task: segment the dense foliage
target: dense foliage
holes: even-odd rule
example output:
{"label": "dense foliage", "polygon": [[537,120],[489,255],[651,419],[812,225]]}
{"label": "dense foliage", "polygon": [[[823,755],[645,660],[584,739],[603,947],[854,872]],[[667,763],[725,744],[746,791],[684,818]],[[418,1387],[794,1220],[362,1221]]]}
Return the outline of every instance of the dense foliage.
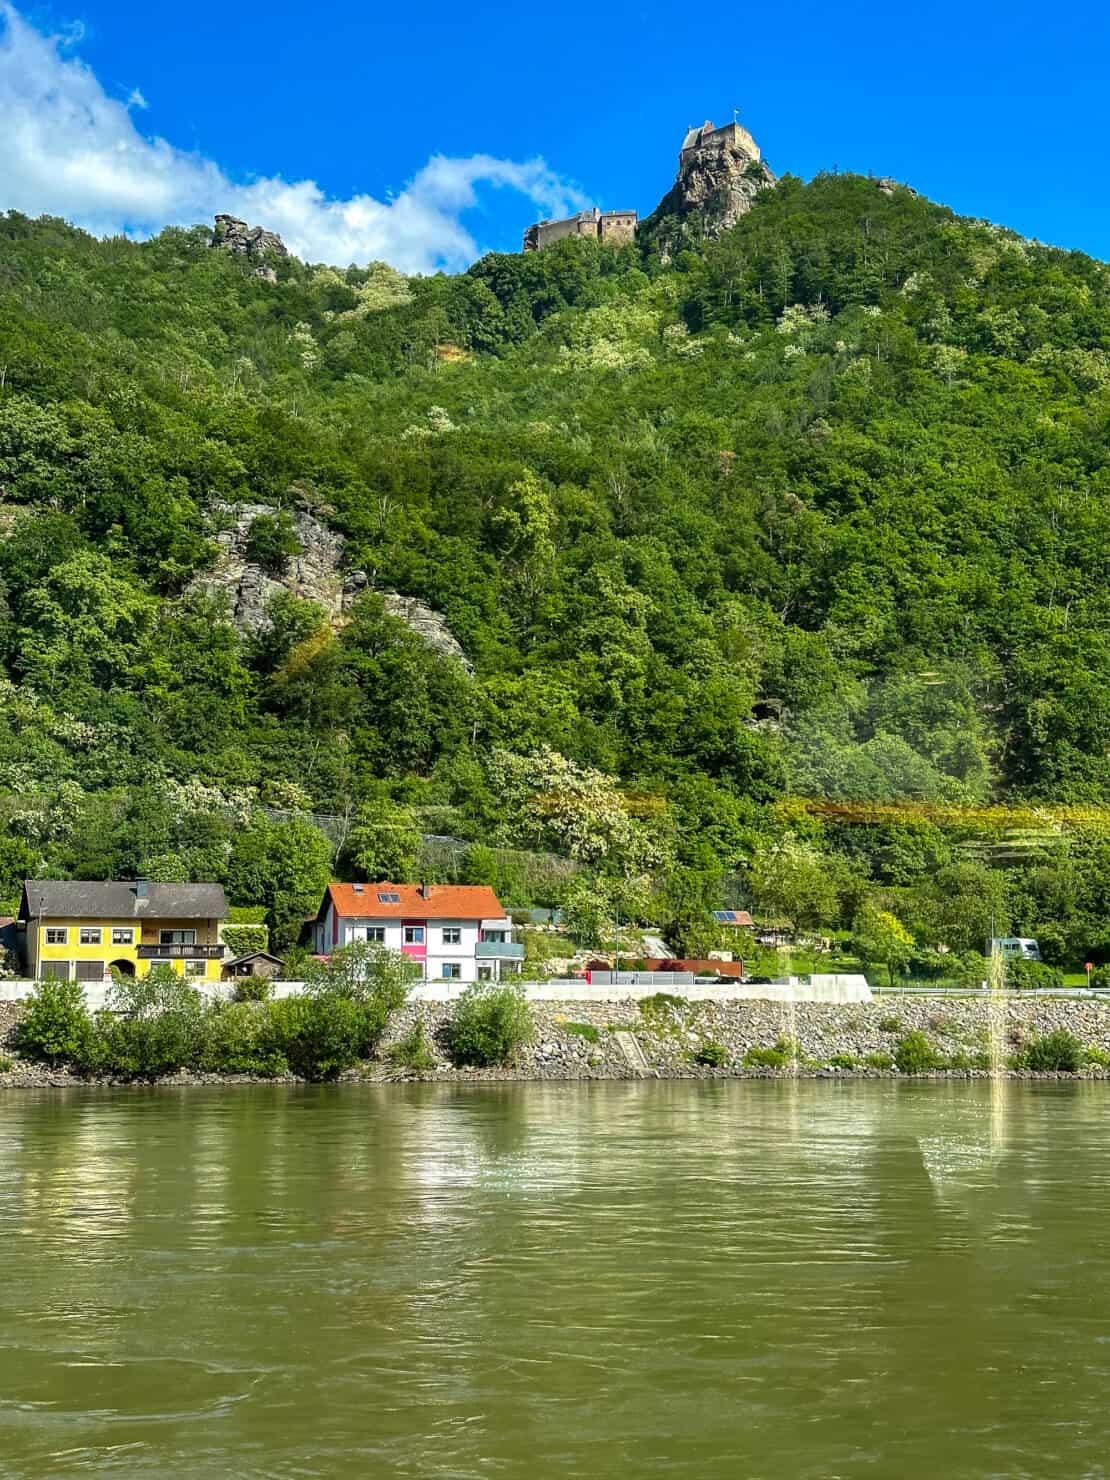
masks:
{"label": "dense foliage", "polygon": [[37,984],[19,1029],[19,1047],[27,1057],[65,1063],[77,1072],[113,1078],[152,1080],[182,1071],[274,1077],[291,1073],[312,1081],[331,1080],[373,1054],[395,1011],[404,1004],[408,964],[392,953],[352,946],[307,974],[305,993],[275,1001],[231,1001],[208,999],[169,966],[156,966],[143,978],[116,977],[107,1008],[90,1014],[79,982],[45,980]]}
{"label": "dense foliage", "polygon": [[[26,874],[221,879],[238,905],[263,905],[276,947],[290,945],[333,868],[382,875],[412,867],[421,831],[474,842],[455,875],[494,880],[515,904],[563,902],[597,943],[630,918],[660,924],[681,950],[715,945],[709,911],[726,893],[803,932],[850,930],[868,959],[891,970],[980,950],[992,929],[1032,934],[1059,964],[1110,957],[1110,839],[1098,828],[991,838],[923,821],[835,829],[778,805],[792,796],[968,803],[1016,797],[1100,804],[1110,800],[1110,457],[1110,272],[1101,262],[1042,246],[859,177],[828,177],[784,180],[725,238],[664,264],[651,251],[567,241],[538,254],[488,256],[461,276],[408,280],[380,264],[340,271],[283,260],[270,284],[195,231],[168,230],[152,242],[97,241],[56,221],[0,218],[0,800],[0,894]],[[273,599],[264,631],[247,637],[193,581],[213,563],[215,538],[238,503],[266,505],[249,530],[252,556],[273,576],[298,552],[291,513],[307,509],[342,532],[371,589],[341,625],[292,593]],[[420,596],[443,613],[475,668],[472,676],[383,611],[380,589]],[[505,848],[561,855],[574,869],[514,874]]]}
{"label": "dense foliage", "polygon": [[520,1049],[531,1040],[534,1029],[531,1009],[521,989],[513,985],[488,982],[478,982],[468,986],[456,1005],[446,1029],[448,1047],[455,1064],[482,1066],[505,1064],[511,1061]]}

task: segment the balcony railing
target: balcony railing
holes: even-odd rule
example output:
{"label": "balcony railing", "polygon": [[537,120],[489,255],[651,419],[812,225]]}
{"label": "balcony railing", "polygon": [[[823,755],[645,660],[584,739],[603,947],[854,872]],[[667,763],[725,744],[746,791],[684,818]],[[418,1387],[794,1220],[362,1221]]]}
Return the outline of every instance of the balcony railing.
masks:
{"label": "balcony railing", "polygon": [[524,945],[510,942],[480,941],[476,943],[475,952],[476,959],[524,959]]}
{"label": "balcony railing", "polygon": [[209,945],[199,944],[165,943],[138,946],[138,959],[143,960],[217,960],[222,958],[225,952],[224,944]]}

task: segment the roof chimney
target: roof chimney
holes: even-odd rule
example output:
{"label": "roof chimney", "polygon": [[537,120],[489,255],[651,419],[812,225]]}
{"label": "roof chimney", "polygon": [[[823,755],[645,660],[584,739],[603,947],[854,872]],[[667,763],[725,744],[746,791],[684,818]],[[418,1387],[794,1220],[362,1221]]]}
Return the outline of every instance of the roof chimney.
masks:
{"label": "roof chimney", "polygon": [[431,891],[430,885],[425,881],[421,881],[420,886],[420,896],[426,901],[430,899]]}
{"label": "roof chimney", "polygon": [[149,895],[149,885],[147,879],[139,879],[135,881],[134,891],[137,899],[147,899]]}

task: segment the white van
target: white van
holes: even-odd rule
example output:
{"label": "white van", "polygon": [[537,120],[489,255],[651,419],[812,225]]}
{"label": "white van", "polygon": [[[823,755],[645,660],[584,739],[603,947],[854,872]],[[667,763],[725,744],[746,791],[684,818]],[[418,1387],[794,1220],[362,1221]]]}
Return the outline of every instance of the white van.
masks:
{"label": "white van", "polygon": [[1041,961],[1041,956],[1037,940],[1028,938],[1012,937],[994,937],[991,941],[992,954],[997,950],[1007,959],[1017,958],[1035,961]]}

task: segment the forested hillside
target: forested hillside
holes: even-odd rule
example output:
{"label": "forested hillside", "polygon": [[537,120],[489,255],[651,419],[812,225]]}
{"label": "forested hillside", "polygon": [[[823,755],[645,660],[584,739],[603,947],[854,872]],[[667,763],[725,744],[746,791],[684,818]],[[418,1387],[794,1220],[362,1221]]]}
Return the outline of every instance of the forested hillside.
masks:
{"label": "forested hillside", "polygon": [[[10,897],[24,873],[222,878],[239,904],[263,903],[286,942],[332,863],[326,841],[298,813],[344,818],[339,871],[418,869],[421,830],[475,840],[462,872],[498,881],[514,903],[567,903],[587,939],[616,916],[662,923],[688,949],[713,944],[707,913],[723,894],[802,928],[887,930],[892,912],[920,952],[979,948],[991,922],[1034,935],[1061,962],[1110,956],[1110,847],[1098,826],[999,843],[967,826],[823,826],[783,803],[793,799],[1110,802],[1110,448],[1110,271],[1086,256],[1046,248],[860,177],[821,177],[768,190],[735,229],[664,264],[649,248],[566,241],[536,254],[487,256],[461,277],[408,280],[380,264],[341,271],[281,259],[273,284],[209,243],[209,230],[168,230],[152,242],[98,241],[56,221],[0,216],[0,802],[0,892]],[[251,532],[258,563],[276,573],[296,553],[289,513],[305,509],[346,536],[345,562],[368,574],[370,590],[340,621],[292,594],[274,598],[263,630],[246,636],[195,582],[215,559],[214,537],[243,502],[273,507]],[[443,615],[474,669],[436,651],[381,607],[384,589],[420,597]],[[488,854],[487,845],[558,852],[580,867],[540,883]]]}

